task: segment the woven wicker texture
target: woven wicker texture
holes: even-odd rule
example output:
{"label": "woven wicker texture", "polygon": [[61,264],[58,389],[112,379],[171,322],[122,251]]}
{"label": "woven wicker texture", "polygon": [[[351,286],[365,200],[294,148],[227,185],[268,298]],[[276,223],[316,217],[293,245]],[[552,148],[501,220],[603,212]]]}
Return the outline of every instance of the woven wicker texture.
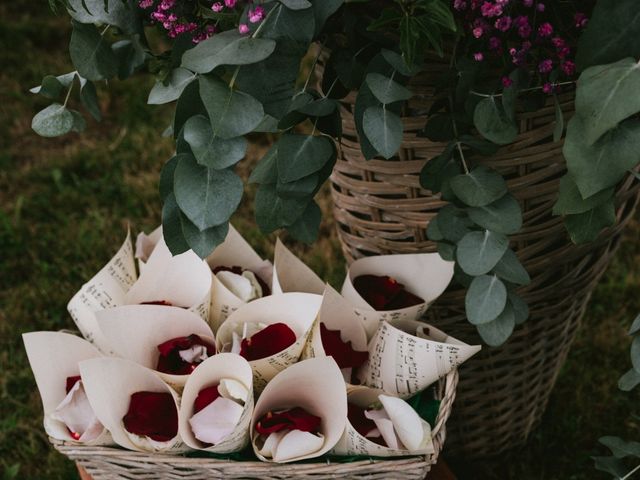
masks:
{"label": "woven wicker texture", "polygon": [[437,383],[435,395],[441,402],[436,424],[432,430],[435,453],[425,457],[419,456],[399,459],[379,460],[368,460],[345,463],[311,463],[273,464],[256,461],[246,462],[134,452],[114,447],[99,447],[81,446],[50,439],[56,449],[81,465],[96,480],[130,479],[135,480],[160,479],[182,479],[196,480],[229,479],[295,479],[326,480],[339,478],[381,480],[393,479],[422,480],[436,461],[445,441],[446,433],[445,424],[450,416],[458,382],[458,372],[454,370]]}
{"label": "woven wicker texture", "polygon": [[[630,218],[638,200],[638,190],[629,178],[618,190],[617,226],[602,233],[595,244],[580,247],[571,244],[560,217],[554,217],[551,212],[556,199],[560,177],[566,173],[561,142],[553,142],[555,113],[553,101],[549,101],[546,107],[535,113],[519,113],[520,136],[515,143],[501,149],[494,157],[472,158],[505,174],[510,192],[519,200],[524,212],[524,225],[520,233],[511,237],[511,244],[532,277],[532,283],[520,291],[531,309],[531,316],[501,348],[485,348],[460,368],[461,379],[455,411],[449,424],[448,455],[477,458],[493,455],[522,444],[541,418],[559,370],[565,359],[592,291],[616,250],[620,231]],[[419,186],[419,173],[426,161],[442,151],[445,144],[433,143],[415,134],[423,128],[434,91],[431,85],[440,67],[433,65],[433,70],[413,80],[411,86],[415,94],[403,117],[405,132],[402,147],[396,159],[365,161],[360,151],[353,116],[355,94],[348,96],[342,103],[343,128],[340,155],[331,180],[335,216],[344,253],[348,260],[374,254],[433,252],[436,246],[427,240],[425,230],[429,222],[446,203]],[[464,292],[454,286],[428,311],[428,320],[448,333],[470,343],[481,342],[474,327],[466,321],[464,310]],[[573,112],[573,93],[564,93],[559,99],[566,118]]]}

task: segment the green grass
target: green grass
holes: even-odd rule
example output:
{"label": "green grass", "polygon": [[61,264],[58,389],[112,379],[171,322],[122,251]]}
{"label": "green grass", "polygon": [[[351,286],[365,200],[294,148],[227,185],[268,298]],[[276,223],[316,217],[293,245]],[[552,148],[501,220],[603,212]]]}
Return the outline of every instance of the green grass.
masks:
{"label": "green grass", "polygon": [[[146,106],[144,92],[148,91],[149,79],[100,87],[100,101],[105,117],[101,124],[89,120],[87,133],[51,140],[38,138],[30,129],[30,119],[47,102],[27,92],[48,73],[64,73],[71,70],[67,52],[69,29],[67,18],[51,16],[45,2],[29,2],[22,0],[0,4],[0,125],[0,255],[0,473],[5,478],[75,478],[74,465],[52,449],[43,431],[40,401],[23,349],[20,333],[72,327],[65,305],[72,294],[107,261],[121,241],[129,224],[135,229],[151,229],[159,223],[160,202],[156,189],[159,170],[172,151],[171,141],[158,137],[169,122],[169,109]],[[605,452],[597,447],[597,437],[614,433],[629,438],[638,436],[638,419],[631,415],[638,403],[638,393],[624,395],[615,388],[617,378],[629,367],[629,339],[624,335],[631,319],[640,311],[640,228],[636,222],[627,234],[621,250],[594,295],[584,325],[560,377],[541,427],[535,432],[527,446],[504,458],[471,468],[457,464],[462,479],[587,479],[608,478],[594,471],[589,455]],[[328,220],[323,224],[322,239],[312,247],[294,246],[294,250],[325,278],[338,285],[345,270],[332,224]],[[274,236],[263,237],[255,226],[250,208],[244,205],[233,222],[262,255],[271,256]],[[249,164],[268,144],[264,137],[255,137],[252,144]],[[326,194],[321,201],[326,213],[330,210]]]}

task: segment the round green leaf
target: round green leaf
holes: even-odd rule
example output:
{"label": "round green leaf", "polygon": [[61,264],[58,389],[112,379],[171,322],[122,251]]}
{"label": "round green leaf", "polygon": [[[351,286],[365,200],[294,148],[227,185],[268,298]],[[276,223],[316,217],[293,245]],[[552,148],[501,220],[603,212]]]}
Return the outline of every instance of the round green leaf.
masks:
{"label": "round green leaf", "polygon": [[214,136],[209,120],[201,114],[190,118],[185,124],[183,134],[184,139],[189,145],[197,161],[202,165],[215,169],[224,169],[234,165],[245,156],[248,143],[244,137],[238,137],[229,139],[225,139]]}
{"label": "round green leaf", "polygon": [[285,183],[294,181],[310,175],[318,171],[332,158],[335,153],[332,141],[326,137],[320,136],[293,134],[285,134],[279,140],[277,146],[277,158],[278,178],[280,182]]}
{"label": "round green leaf", "polygon": [[485,166],[480,166],[466,174],[462,174],[455,177],[451,180],[451,188],[456,196],[467,205],[474,207],[480,207],[488,205],[503,197],[507,192],[507,187],[504,178],[497,172]]}
{"label": "round green leaf", "polygon": [[636,336],[633,340],[631,348],[631,356],[632,364],[634,368],[637,372],[640,372],[640,336]]}
{"label": "round green leaf", "polygon": [[457,258],[461,268],[468,274],[474,276],[486,274],[493,269],[503,256],[508,247],[508,240],[504,235],[485,230],[482,232],[475,231],[467,234],[458,242],[457,249]]}
{"label": "round green leaf", "polygon": [[456,246],[446,242],[437,242],[437,250],[441,258],[446,261],[455,261]]}
{"label": "round green leaf", "polygon": [[404,58],[399,54],[391,50],[383,49],[381,53],[386,62],[390,65],[399,73],[404,76],[408,77],[413,76],[416,72],[407,65]]}
{"label": "round green leaf", "polygon": [[183,68],[177,68],[172,71],[165,82],[158,81],[151,90],[148,99],[148,104],[163,104],[171,102],[178,99],[188,84],[196,78],[195,74]]}
{"label": "round green leaf", "polygon": [[568,173],[560,180],[559,197],[553,208],[553,214],[558,215],[577,214],[584,213],[600,205],[610,199],[614,193],[614,187],[605,189],[590,197],[583,199],[575,182]]}
{"label": "round green leaf", "polygon": [[61,104],[55,103],[36,114],[32,121],[32,129],[38,134],[44,137],[56,137],[70,132],[74,127],[74,115]]}
{"label": "round green leaf", "polygon": [[628,371],[619,379],[618,384],[619,389],[623,391],[627,392],[632,390],[640,384],[640,373],[633,368]]}
{"label": "round green leaf", "polygon": [[584,213],[575,215],[567,215],[565,219],[565,225],[570,235],[572,241],[577,244],[581,244],[593,242],[604,228],[614,225],[616,221],[615,207],[613,197],[605,203],[594,208]]}
{"label": "round green leaf", "polygon": [[504,280],[519,285],[528,285],[531,281],[529,274],[524,267],[523,267],[515,253],[511,249],[507,249],[502,257],[493,270],[494,273]]}
{"label": "round green leaf", "polygon": [[243,193],[243,185],[241,180],[232,170],[214,170],[198,164],[191,155],[181,155],[174,173],[174,192],[177,203],[181,211],[201,230],[220,225],[228,220],[238,207]]}
{"label": "round green leaf", "polygon": [[467,212],[471,220],[483,228],[504,234],[513,234],[519,232],[522,226],[522,212],[519,203],[512,195],[508,194],[486,206],[469,208]]}
{"label": "round green leaf", "polygon": [[249,178],[249,183],[268,184],[274,184],[278,181],[277,173],[278,175],[277,164],[277,148],[278,144],[276,143],[269,149],[256,165]]}
{"label": "round green leaf", "polygon": [[184,213],[180,212],[180,218],[181,226],[184,238],[191,249],[201,258],[205,258],[219,245],[223,243],[227,235],[229,228],[229,222],[224,222],[223,224],[203,230],[201,230],[188,219]]}
{"label": "round green leaf", "polygon": [[635,335],[635,334],[640,332],[640,313],[635,319],[631,326],[629,331],[628,334],[631,335]]}
{"label": "round green leaf", "polygon": [[317,99],[313,100],[297,108],[296,111],[301,113],[307,115],[315,117],[321,117],[326,116],[336,111],[338,104],[336,100],[329,98],[324,97]]}
{"label": "round green leaf", "polygon": [[304,212],[296,222],[286,228],[287,230],[292,237],[298,241],[308,244],[312,244],[318,237],[322,214],[320,209],[316,202],[312,200],[307,206]]}
{"label": "round green leaf", "polygon": [[513,310],[516,324],[522,324],[528,319],[530,314],[528,305],[521,297],[514,292],[510,291],[508,293],[508,302]]}
{"label": "round green leaf", "polygon": [[443,236],[438,224],[438,216],[436,216],[430,220],[427,226],[427,237],[432,241],[436,242],[444,240],[444,236]]}
{"label": "round green leaf", "polygon": [[262,105],[252,97],[242,92],[230,89],[228,85],[216,77],[200,77],[199,82],[201,99],[209,115],[213,134],[222,138],[233,138],[247,134],[260,124],[264,116],[264,111]]}
{"label": "round green leaf", "polygon": [[363,118],[363,129],[366,136],[371,144],[384,158],[388,159],[394,156],[401,146],[403,134],[403,127],[402,122],[399,116],[385,108],[380,106],[371,106],[365,110]]}
{"label": "round green leaf", "polygon": [[514,121],[510,118],[500,102],[494,97],[491,97],[482,99],[477,105],[474,112],[474,124],[479,132],[487,139],[499,145],[505,145],[511,143],[516,140],[518,133],[518,129]]}
{"label": "round green leaf", "polygon": [[255,201],[255,211],[256,221],[261,230],[265,233],[270,233],[280,228],[287,227],[293,224],[299,219],[306,209],[306,203],[296,199],[284,198],[277,195],[276,186],[272,184],[262,184],[257,191]]}
{"label": "round green leaf", "polygon": [[488,323],[494,320],[504,311],[507,300],[507,289],[503,282],[496,276],[481,275],[473,279],[466,294],[465,301],[465,309],[467,317],[470,323],[477,325]]}
{"label": "round green leaf", "polygon": [[445,240],[455,243],[459,242],[462,238],[470,232],[473,224],[467,216],[465,211],[449,204],[442,208],[438,214],[438,226],[441,233]]}
{"label": "round green leaf", "polygon": [[313,5],[307,0],[279,0],[280,2],[290,9],[295,10],[305,9],[310,7]]}
{"label": "round green leaf", "polygon": [[366,76],[365,80],[374,95],[381,103],[386,104],[407,100],[412,97],[412,92],[402,85],[390,78],[378,73],[370,73]]}
{"label": "round green leaf", "polygon": [[79,74],[86,79],[94,81],[102,80],[111,78],[116,75],[118,66],[116,57],[110,46],[94,25],[78,23],[74,21],[72,34],[69,46],[69,51],[71,59]]}
{"label": "round green leaf", "polygon": [[189,246],[184,238],[180,219],[181,213],[172,192],[164,199],[162,214],[162,225],[163,237],[166,244],[170,251],[174,255],[178,255],[189,250]]}
{"label": "round green leaf", "polygon": [[306,177],[292,182],[284,183],[277,182],[276,188],[278,196],[286,198],[298,198],[303,199],[312,195],[319,182],[319,176],[317,172]]}
{"label": "round green leaf", "polygon": [[508,303],[503,312],[494,320],[487,323],[476,325],[478,332],[484,341],[490,346],[496,347],[501,345],[512,335],[515,325],[515,319],[513,311],[510,305]]}
{"label": "round green leaf", "polygon": [[[163,202],[165,202],[167,197],[171,194],[173,194],[173,190],[174,174],[180,155],[176,155],[167,161],[163,167],[161,171],[159,185],[159,190],[160,196]],[[175,196],[174,199],[175,202]]]}

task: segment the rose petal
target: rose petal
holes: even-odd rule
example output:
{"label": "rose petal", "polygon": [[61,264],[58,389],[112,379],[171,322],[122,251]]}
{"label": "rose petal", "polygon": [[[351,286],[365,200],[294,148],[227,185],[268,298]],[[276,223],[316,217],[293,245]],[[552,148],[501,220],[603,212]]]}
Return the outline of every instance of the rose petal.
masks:
{"label": "rose petal", "polygon": [[240,355],[249,361],[257,360],[271,356],[284,350],[295,343],[296,336],[292,329],[283,323],[276,323],[266,327],[248,338],[243,339],[241,343]]}
{"label": "rose petal", "polygon": [[233,400],[237,400],[245,404],[249,395],[249,390],[240,382],[236,380],[230,379],[221,379],[218,389],[221,396]]}
{"label": "rose petal", "polygon": [[344,342],[341,338],[341,334],[340,330],[331,330],[326,327],[324,323],[320,323],[321,339],[324,350],[326,355],[332,356],[340,368],[357,368],[364,364],[368,358],[368,351],[357,351],[352,348],[351,341]]}
{"label": "rose petal", "polygon": [[272,457],[274,461],[281,462],[316,452],[322,448],[324,443],[324,437],[321,435],[295,429],[287,433],[278,443]]}
{"label": "rose petal", "polygon": [[66,382],[66,393],[68,394],[75,385],[77,382],[81,380],[81,378],[78,374],[78,376],[73,376],[67,377]]}
{"label": "rose petal", "polygon": [[302,408],[296,406],[295,408],[277,412],[268,412],[256,423],[255,428],[258,433],[262,435],[267,435],[273,432],[284,430],[299,430],[309,432],[317,432],[321,423],[321,418],[311,414]]}
{"label": "rose petal", "polygon": [[413,408],[406,402],[399,398],[386,395],[379,395],[379,399],[383,406],[386,413],[393,424],[395,432],[406,449],[411,451],[419,449],[423,441],[424,435],[421,418]]}
{"label": "rose petal", "polygon": [[[191,373],[200,362],[216,353],[215,346],[210,344],[197,335],[194,334],[187,337],[178,337],[167,341],[157,346],[160,353],[157,365],[156,370],[163,373],[179,375],[187,375]],[[204,347],[204,349],[191,350],[198,346]],[[187,361],[193,355],[194,361]]]}
{"label": "rose petal", "polygon": [[215,445],[219,443],[231,434],[235,429],[242,415],[244,408],[235,401],[220,397],[190,418],[189,423],[193,431],[195,437],[202,442],[208,444]]}
{"label": "rose petal", "polygon": [[208,358],[207,347],[202,345],[197,345],[185,350],[180,350],[179,353],[180,358],[184,361],[191,364],[196,363],[200,363]]}
{"label": "rose petal", "polygon": [[[213,273],[216,277],[219,272],[229,272],[233,273],[237,275],[243,275],[247,278],[253,283],[256,282],[260,293],[258,297],[263,297],[271,295],[271,290],[268,285],[261,277],[258,273],[250,270],[244,269],[238,266],[228,267],[223,266],[219,266],[212,269]],[[253,276],[246,275],[244,274],[250,274]],[[229,288],[226,284],[224,285]]]}
{"label": "rose petal", "polygon": [[374,421],[385,443],[389,448],[396,449],[404,449],[394,429],[394,427],[385,410],[367,410],[365,413],[365,417]]}
{"label": "rose petal", "polygon": [[131,395],[130,402],[127,414],[123,418],[123,422],[126,430],[131,433],[136,435],[149,437],[152,441],[165,442],[174,438],[178,432],[178,414],[174,399],[170,393],[166,392],[153,392],[141,391]]}
{"label": "rose petal", "polygon": [[361,435],[366,437],[369,433],[377,429],[375,422],[365,416],[365,409],[354,404],[348,402],[348,418],[349,422],[357,432]]}
{"label": "rose petal", "polygon": [[355,289],[366,302],[377,311],[385,311],[405,308],[425,302],[423,299],[407,291],[404,286],[393,278],[388,276],[366,275],[360,275],[353,280],[353,285]]}
{"label": "rose petal", "polygon": [[225,287],[237,297],[244,302],[249,302],[249,301],[260,297],[255,290],[253,285],[249,279],[241,274],[237,274],[227,271],[223,271],[216,274],[216,276]]}
{"label": "rose petal", "polygon": [[219,386],[215,384],[215,386],[208,387],[201,390],[198,394],[194,402],[194,413],[197,413],[213,402],[220,397]]}
{"label": "rose petal", "polygon": [[78,380],[73,383],[66,396],[51,415],[52,419],[62,422],[68,429],[71,437],[75,440],[83,442],[94,440],[103,432],[104,428],[95,415],[86,395],[82,382],[78,377],[68,377],[66,383],[68,388],[70,383],[70,379],[78,378]]}
{"label": "rose petal", "polygon": [[277,447],[282,438],[286,435],[287,431],[281,431],[277,432],[274,432],[268,435],[262,447],[258,451],[259,454],[266,458],[272,458]]}

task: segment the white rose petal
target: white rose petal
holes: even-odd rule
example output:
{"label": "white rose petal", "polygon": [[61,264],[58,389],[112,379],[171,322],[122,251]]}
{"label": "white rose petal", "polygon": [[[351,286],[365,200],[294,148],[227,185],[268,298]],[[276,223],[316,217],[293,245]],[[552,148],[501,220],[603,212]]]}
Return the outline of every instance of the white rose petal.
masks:
{"label": "white rose petal", "polygon": [[221,271],[215,274],[218,279],[224,286],[241,300],[244,302],[248,302],[262,296],[262,290],[255,276],[252,272],[245,271],[241,275],[228,271]]}
{"label": "white rose petal", "polygon": [[181,359],[188,363],[199,363],[207,359],[208,355],[206,346],[200,345],[195,345],[188,349],[182,350],[178,353]]}
{"label": "white rose petal", "polygon": [[217,399],[193,416],[189,421],[195,437],[202,442],[215,445],[219,443],[231,434],[235,429],[243,412],[244,408],[234,401],[219,396]]}
{"label": "white rose petal", "polygon": [[57,420],[65,424],[70,431],[80,434],[79,441],[84,442],[96,439],[102,432],[104,428],[95,415],[87,397],[81,380],[76,382],[73,387],[51,415],[52,419]]}
{"label": "white rose petal", "polygon": [[371,420],[373,420],[387,446],[388,447],[394,449],[402,449],[404,448],[394,429],[394,426],[387,413],[383,408],[379,410],[369,410],[365,411],[365,417]]}
{"label": "white rose petal", "polygon": [[279,432],[274,432],[268,435],[262,447],[258,452],[261,455],[266,458],[273,458],[275,452],[279,443],[287,432],[285,431],[277,431]]}
{"label": "white rose petal", "polygon": [[237,400],[245,404],[248,397],[249,392],[245,385],[238,381],[233,379],[221,379],[218,388],[220,395],[225,398],[233,400]]}
{"label": "white rose petal", "polygon": [[274,461],[279,462],[285,461],[294,458],[307,455],[316,452],[322,448],[324,443],[324,437],[320,434],[317,435],[299,430],[291,430],[283,437],[277,445],[272,457]]}
{"label": "white rose petal", "polygon": [[399,398],[386,395],[379,395],[379,399],[383,406],[394,427],[396,433],[403,445],[410,451],[419,449],[423,441],[425,433],[422,424],[422,420],[415,410],[406,402]]}

